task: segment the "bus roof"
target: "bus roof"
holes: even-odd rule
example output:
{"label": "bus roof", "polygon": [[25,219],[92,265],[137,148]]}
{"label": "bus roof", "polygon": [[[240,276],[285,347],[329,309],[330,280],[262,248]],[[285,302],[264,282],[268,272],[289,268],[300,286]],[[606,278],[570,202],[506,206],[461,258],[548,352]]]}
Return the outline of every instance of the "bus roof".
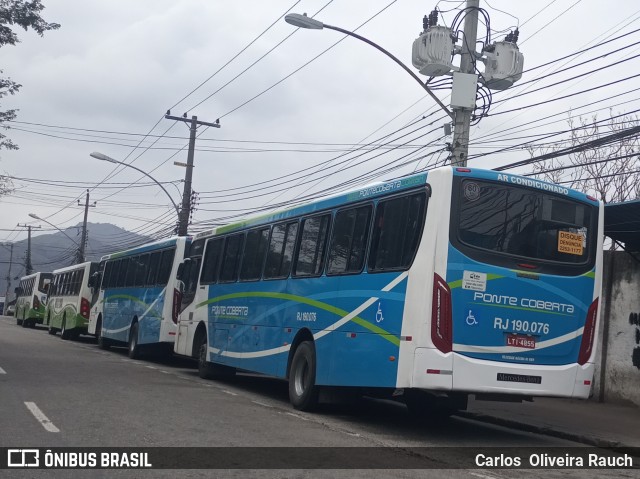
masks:
{"label": "bus roof", "polygon": [[52,273],[50,272],[36,272],[29,275],[26,275],[20,278],[20,281],[27,279],[29,279],[37,276],[38,275],[52,275]]}
{"label": "bus roof", "polygon": [[262,215],[247,218],[240,221],[201,232],[194,236],[194,239],[230,232],[302,215],[312,214],[312,213],[363,200],[378,197],[413,188],[426,184],[427,173],[420,173],[387,181],[378,182],[345,192],[342,192],[282,209],[273,211]]}
{"label": "bus roof", "polygon": [[449,166],[443,166],[432,170],[388,180],[368,184],[362,187],[312,200],[285,208],[272,211],[261,215],[251,216],[236,222],[206,230],[195,235],[194,239],[223,234],[290,218],[309,214],[363,200],[391,194],[426,184],[428,174],[436,171],[449,170],[453,169],[455,175],[467,175],[475,178],[506,182],[519,186],[528,187],[567,196],[574,199],[597,205],[598,201],[591,198],[581,192],[528,177],[491,170],[476,168],[460,168]]}
{"label": "bus roof", "polygon": [[76,270],[83,269],[92,264],[92,262],[85,262],[83,263],[82,263],[66,267],[57,269],[53,271],[53,274],[57,274]]}
{"label": "bus roof", "polygon": [[181,237],[176,236],[170,238],[148,243],[126,250],[105,255],[101,257],[101,261],[122,257],[128,256],[145,252],[163,249],[176,245],[178,240],[181,238],[191,239],[191,236]]}

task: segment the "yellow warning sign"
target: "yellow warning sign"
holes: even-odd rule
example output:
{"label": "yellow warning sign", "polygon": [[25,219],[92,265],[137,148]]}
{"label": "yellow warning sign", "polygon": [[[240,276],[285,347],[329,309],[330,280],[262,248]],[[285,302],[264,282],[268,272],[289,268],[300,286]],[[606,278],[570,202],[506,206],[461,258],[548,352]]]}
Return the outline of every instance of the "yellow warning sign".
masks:
{"label": "yellow warning sign", "polygon": [[583,247],[584,239],[583,235],[563,231],[559,231],[558,244],[558,251],[564,253],[576,255],[583,255]]}

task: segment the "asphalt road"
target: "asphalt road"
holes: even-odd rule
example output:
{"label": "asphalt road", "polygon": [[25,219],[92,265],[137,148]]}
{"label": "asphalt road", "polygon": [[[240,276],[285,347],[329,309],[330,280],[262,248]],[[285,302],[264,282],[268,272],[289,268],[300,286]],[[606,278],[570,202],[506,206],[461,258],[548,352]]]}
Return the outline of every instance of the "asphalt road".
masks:
{"label": "asphalt road", "polygon": [[[84,337],[74,342],[50,336],[44,328],[28,329],[16,326],[14,318],[0,317],[0,447],[151,447],[155,446],[204,447],[385,447],[387,452],[371,460],[400,464],[417,459],[407,453],[406,448],[417,447],[465,446],[470,448],[531,446],[536,447],[580,446],[563,440],[503,428],[460,418],[453,418],[445,424],[428,427],[415,423],[402,405],[387,401],[365,400],[354,406],[326,405],[314,414],[295,411],[288,403],[286,382],[274,379],[241,374],[229,381],[207,381],[199,378],[193,362],[181,358],[129,360],[124,349],[100,350],[92,338]],[[636,477],[633,471],[587,471],[583,470],[523,471],[463,469],[338,470],[257,470],[219,470],[87,471],[0,471],[0,477],[336,477],[434,477],[479,479],[501,479],[511,477]],[[419,457],[420,465],[445,468],[459,463],[459,449],[435,449]]]}

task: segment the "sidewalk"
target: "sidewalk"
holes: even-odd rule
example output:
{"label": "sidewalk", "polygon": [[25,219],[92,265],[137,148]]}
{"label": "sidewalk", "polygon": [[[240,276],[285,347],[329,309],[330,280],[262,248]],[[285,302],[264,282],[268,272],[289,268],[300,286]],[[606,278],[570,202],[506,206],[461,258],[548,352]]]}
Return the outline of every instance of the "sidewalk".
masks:
{"label": "sidewalk", "polygon": [[640,407],[591,401],[550,398],[536,398],[534,402],[510,403],[469,400],[468,410],[457,414],[462,417],[537,433],[544,434],[599,447],[607,447],[636,448],[640,447]]}

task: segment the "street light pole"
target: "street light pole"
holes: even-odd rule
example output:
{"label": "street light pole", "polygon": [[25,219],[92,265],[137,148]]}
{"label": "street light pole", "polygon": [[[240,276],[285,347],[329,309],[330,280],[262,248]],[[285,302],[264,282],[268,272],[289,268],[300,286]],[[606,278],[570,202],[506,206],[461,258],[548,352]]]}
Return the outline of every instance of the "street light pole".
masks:
{"label": "street light pole", "polygon": [[390,58],[410,75],[446,113],[449,117],[453,117],[453,115],[435,94],[430,90],[426,84],[422,82],[418,76],[396,57],[387,50],[368,39],[348,30],[335,26],[329,25],[304,15],[292,13],[285,16],[285,21],[290,24],[300,28],[313,29],[322,29],[324,28],[337,31],[362,41],[372,46]]}
{"label": "street light pole", "polygon": [[[78,247],[78,251],[80,251],[80,246],[77,241],[72,238],[64,231],[52,223],[43,218],[42,218],[37,215],[33,213],[29,213],[28,217],[29,216],[34,219],[45,222],[46,223],[54,228],[60,232],[65,236],[73,243]],[[76,254],[76,260],[78,260],[80,254]],[[30,246],[29,244],[29,248],[30,250]],[[80,262],[82,261],[78,261],[78,263]]]}
{"label": "street light pole", "polygon": [[164,186],[148,173],[141,169],[133,165],[123,162],[114,159],[104,154],[98,152],[94,152],[90,154],[90,156],[99,160],[105,161],[116,164],[120,164],[126,166],[135,170],[141,173],[149,178],[159,186],[169,198],[175,210],[179,219],[180,217],[180,209]]}

